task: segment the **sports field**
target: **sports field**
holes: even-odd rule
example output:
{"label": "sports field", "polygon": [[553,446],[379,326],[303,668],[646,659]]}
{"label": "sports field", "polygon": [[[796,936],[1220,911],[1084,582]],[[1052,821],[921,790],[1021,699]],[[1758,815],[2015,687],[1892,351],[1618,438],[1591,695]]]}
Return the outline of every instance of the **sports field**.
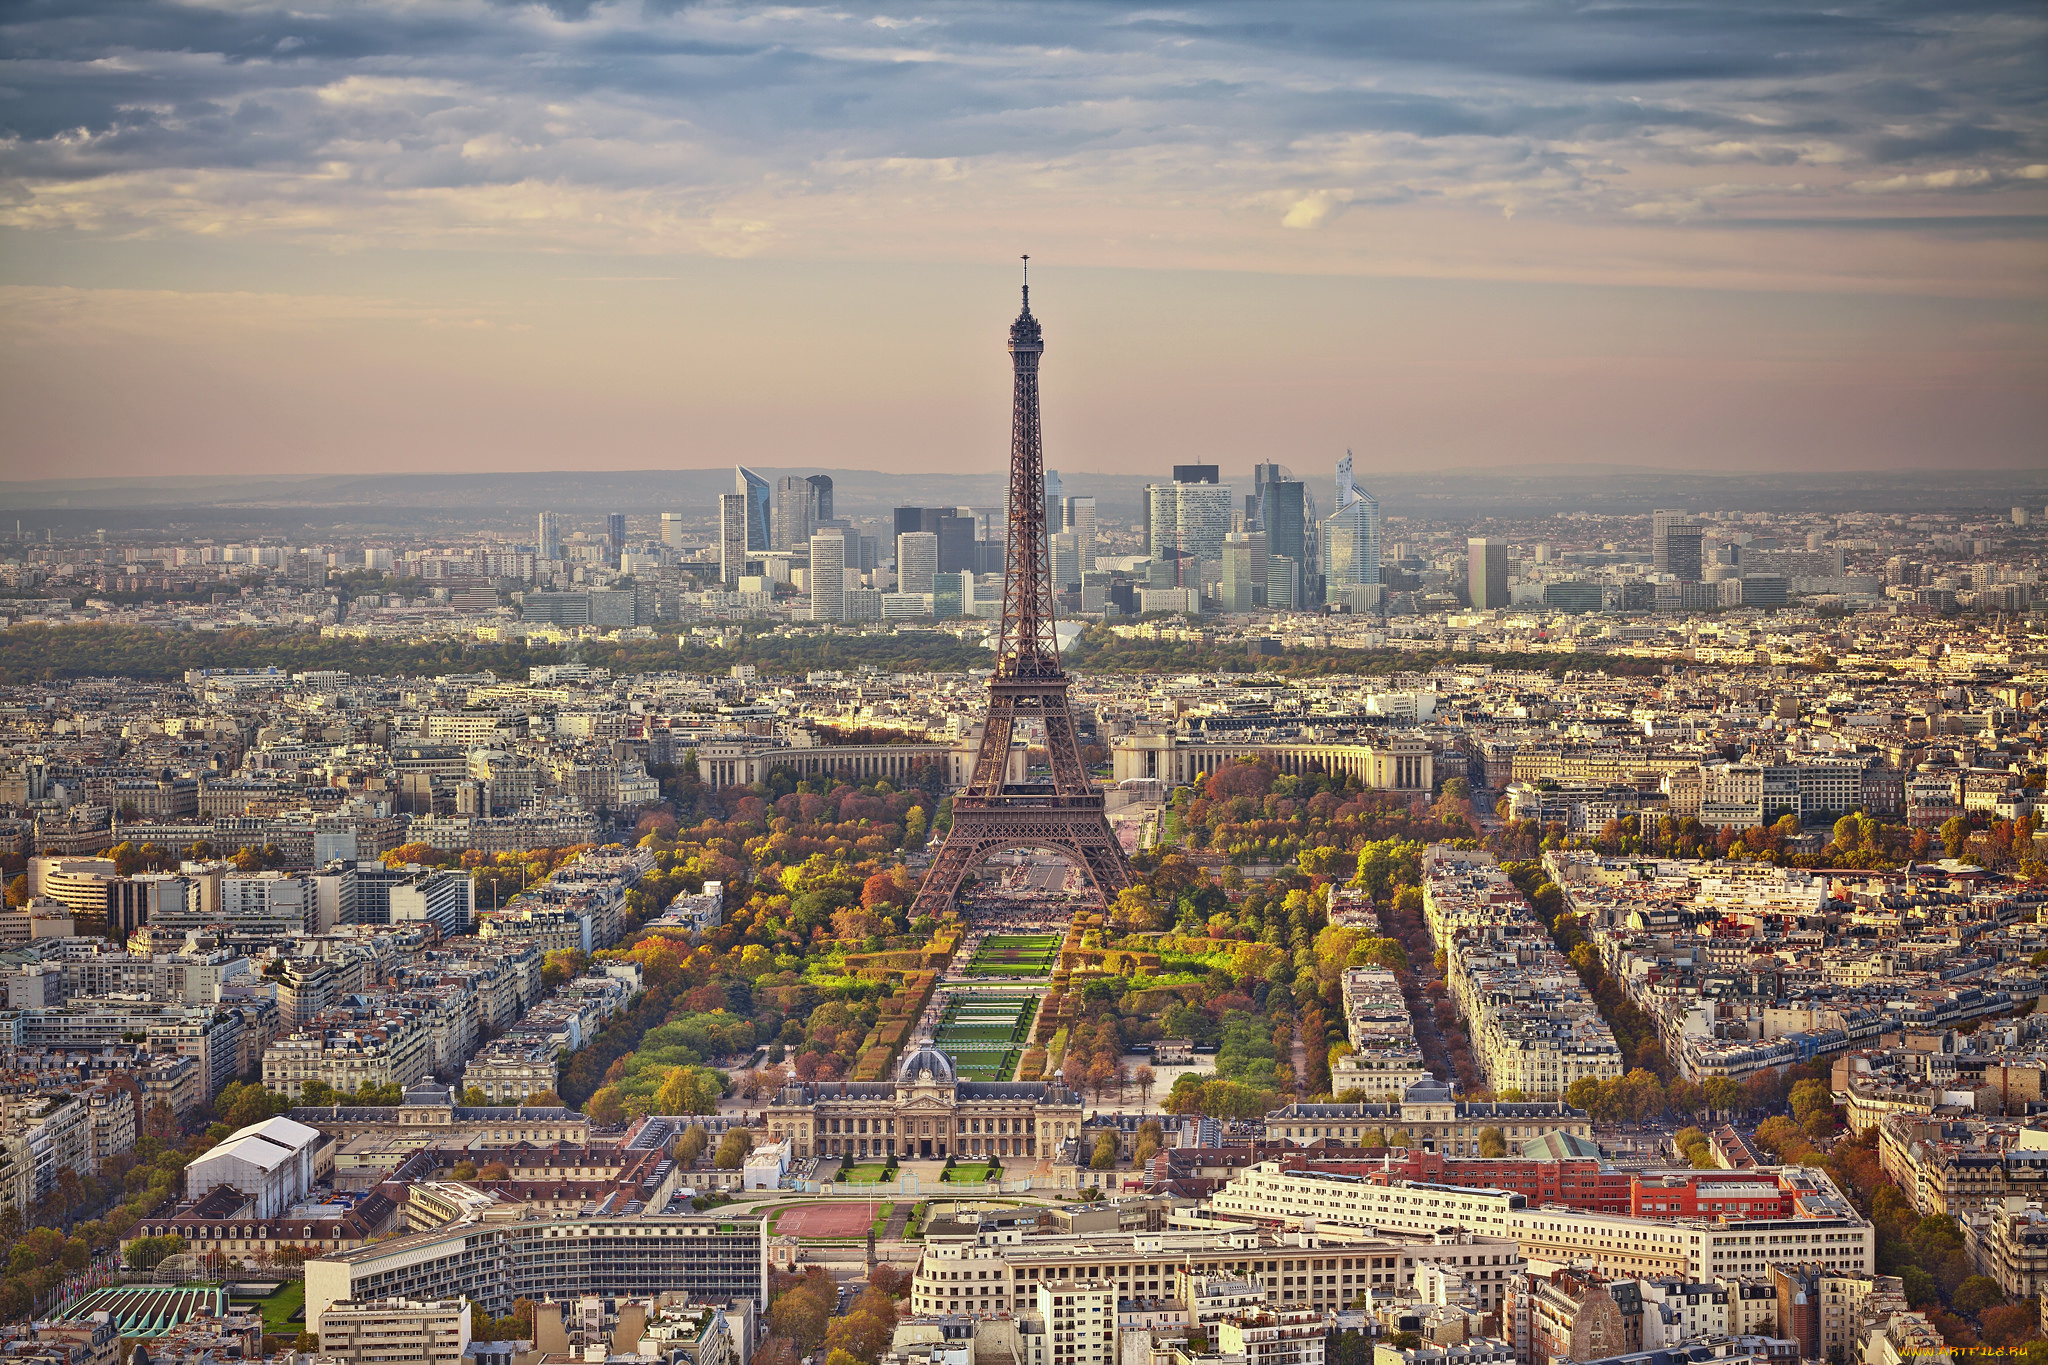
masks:
{"label": "sports field", "polygon": [[960,992],[949,994],[934,1040],[938,1049],[954,1060],[961,1080],[1009,1081],[1025,1045],[1037,1003],[1037,998]]}
{"label": "sports field", "polygon": [[868,1203],[828,1203],[808,1204],[785,1209],[776,1221],[775,1234],[805,1238],[852,1238],[864,1236],[869,1228],[871,1217]]}
{"label": "sports field", "polygon": [[985,939],[979,944],[968,969],[970,975],[1010,977],[1025,979],[1048,977],[1056,963],[1062,936],[1055,934],[1032,935],[995,935]]}

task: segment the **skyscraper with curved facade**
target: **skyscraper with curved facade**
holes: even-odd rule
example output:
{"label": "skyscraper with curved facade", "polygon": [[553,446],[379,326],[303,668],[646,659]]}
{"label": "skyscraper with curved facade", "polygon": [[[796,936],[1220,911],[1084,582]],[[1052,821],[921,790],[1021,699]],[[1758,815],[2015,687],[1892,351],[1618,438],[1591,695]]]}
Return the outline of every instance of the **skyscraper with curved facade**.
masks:
{"label": "skyscraper with curved facade", "polygon": [[742,466],[735,466],[735,492],[746,498],[746,549],[748,553],[765,553],[773,548],[770,539],[770,518],[771,486],[765,478]]}
{"label": "skyscraper with curved facade", "polygon": [[1338,508],[1324,524],[1323,545],[1323,567],[1327,601],[1333,604],[1352,603],[1349,589],[1378,586],[1381,582],[1381,508],[1377,499],[1354,483],[1351,455],[1349,451],[1336,468]]}

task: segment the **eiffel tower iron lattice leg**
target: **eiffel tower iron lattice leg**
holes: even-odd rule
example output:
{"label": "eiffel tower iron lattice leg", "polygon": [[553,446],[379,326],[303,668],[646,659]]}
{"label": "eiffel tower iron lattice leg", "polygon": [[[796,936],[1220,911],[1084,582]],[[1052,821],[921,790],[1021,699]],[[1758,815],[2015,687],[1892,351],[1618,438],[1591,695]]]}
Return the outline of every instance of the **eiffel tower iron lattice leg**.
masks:
{"label": "eiffel tower iron lattice leg", "polygon": [[[1011,327],[1009,348],[1013,361],[1013,420],[1004,605],[998,653],[980,744],[969,782],[953,800],[951,825],[917,895],[912,914],[936,916],[953,905],[960,883],[990,854],[1003,848],[1026,846],[1064,854],[1080,864],[1102,904],[1132,883],[1129,865],[1105,817],[1103,796],[1095,790],[1082,760],[1055,637],[1051,567],[1047,551],[1043,467],[1038,398],[1038,360],[1043,351],[1041,328],[1029,310],[1027,279],[1021,313]],[[1019,784],[1008,781],[1012,742],[1020,721],[1033,720],[1042,728],[1052,781]]]}

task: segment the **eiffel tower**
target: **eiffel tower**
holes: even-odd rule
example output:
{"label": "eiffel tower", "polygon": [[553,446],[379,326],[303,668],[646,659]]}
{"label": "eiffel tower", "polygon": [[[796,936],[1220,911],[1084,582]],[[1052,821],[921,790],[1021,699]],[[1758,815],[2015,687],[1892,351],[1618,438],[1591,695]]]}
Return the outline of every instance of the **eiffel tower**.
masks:
{"label": "eiffel tower", "polygon": [[[952,824],[918,894],[911,915],[937,915],[952,906],[961,881],[995,850],[1027,846],[1063,854],[1082,867],[1102,903],[1132,883],[1130,868],[1104,814],[1104,797],[1094,789],[1082,761],[1056,642],[1052,579],[1046,532],[1037,368],[1044,348],[1039,324],[1029,309],[1027,255],[1022,310],[1010,329],[1009,348],[1013,364],[1013,410],[1004,601],[999,648],[982,735],[969,783],[952,800]],[[1034,718],[1042,725],[1052,781],[1016,783],[1007,781],[1012,740],[1019,721]]]}

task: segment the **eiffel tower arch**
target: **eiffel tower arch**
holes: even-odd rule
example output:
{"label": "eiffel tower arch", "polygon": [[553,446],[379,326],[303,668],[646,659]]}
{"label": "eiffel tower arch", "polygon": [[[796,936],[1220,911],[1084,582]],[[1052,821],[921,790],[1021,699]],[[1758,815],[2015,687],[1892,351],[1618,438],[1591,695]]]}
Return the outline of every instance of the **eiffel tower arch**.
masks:
{"label": "eiffel tower arch", "polygon": [[[1013,417],[1003,613],[995,671],[990,680],[987,713],[972,775],[952,802],[952,823],[918,893],[912,913],[937,915],[953,906],[961,881],[992,853],[1003,848],[1025,846],[1062,854],[1081,867],[1102,904],[1132,883],[1129,865],[1104,813],[1104,801],[1084,766],[1068,701],[1069,680],[1061,667],[1056,640],[1051,566],[1044,513],[1044,482],[1037,370],[1044,347],[1039,322],[1030,312],[1027,274],[1021,312],[1011,327],[1008,347],[1013,363]],[[1019,722],[1034,720],[1043,728],[1051,782],[1007,782],[1008,757]]]}

